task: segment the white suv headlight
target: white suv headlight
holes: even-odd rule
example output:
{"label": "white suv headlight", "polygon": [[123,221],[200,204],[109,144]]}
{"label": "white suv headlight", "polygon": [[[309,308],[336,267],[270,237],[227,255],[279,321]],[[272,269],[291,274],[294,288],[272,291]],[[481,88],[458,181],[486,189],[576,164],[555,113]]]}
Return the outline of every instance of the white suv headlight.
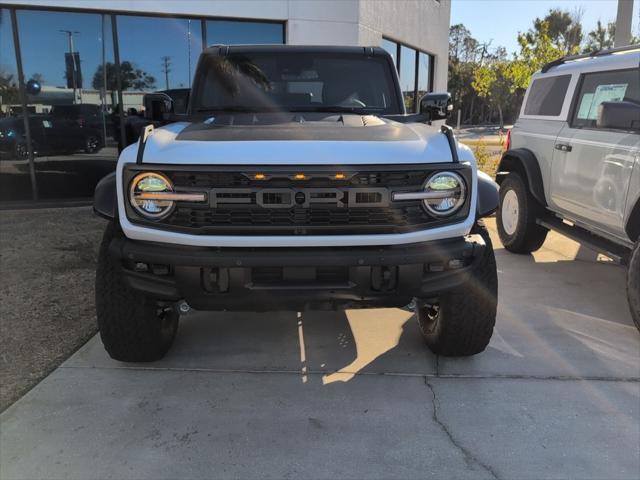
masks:
{"label": "white suv headlight", "polygon": [[132,180],[129,191],[129,200],[132,207],[144,218],[156,220],[164,218],[170,214],[175,206],[175,202],[173,198],[173,184],[168,178],[161,174],[150,172],[146,172],[138,175]]}
{"label": "white suv headlight", "polygon": [[423,199],[423,203],[428,212],[435,216],[442,217],[451,215],[458,211],[464,204],[466,197],[466,187],[463,178],[458,174],[454,172],[445,171],[433,174],[427,181],[424,186],[424,190],[426,195]]}

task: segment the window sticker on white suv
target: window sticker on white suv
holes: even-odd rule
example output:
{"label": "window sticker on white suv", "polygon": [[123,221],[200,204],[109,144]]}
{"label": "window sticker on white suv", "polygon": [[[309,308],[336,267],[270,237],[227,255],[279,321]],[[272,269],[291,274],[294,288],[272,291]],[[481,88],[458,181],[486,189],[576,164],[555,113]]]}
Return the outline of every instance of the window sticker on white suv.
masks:
{"label": "window sticker on white suv", "polygon": [[602,102],[621,101],[624,99],[628,84],[610,84],[608,85],[599,85],[596,89],[594,93],[585,93],[581,100],[577,115],[578,119],[596,120],[598,112],[598,107]]}

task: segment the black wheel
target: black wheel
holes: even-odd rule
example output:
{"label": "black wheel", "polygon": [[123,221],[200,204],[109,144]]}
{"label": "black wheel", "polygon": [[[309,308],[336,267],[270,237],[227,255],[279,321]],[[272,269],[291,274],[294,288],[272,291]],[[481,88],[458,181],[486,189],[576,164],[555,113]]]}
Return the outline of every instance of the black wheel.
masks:
{"label": "black wheel", "polygon": [[100,142],[99,138],[95,135],[88,135],[85,140],[84,151],[89,154],[96,153],[100,148]]}
{"label": "black wheel", "polygon": [[[28,148],[26,143],[19,143],[15,145],[15,158],[19,160],[28,160],[29,156]],[[38,155],[36,142],[32,140],[32,147],[34,151],[34,157]]]}
{"label": "black wheel", "polygon": [[511,171],[500,186],[500,201],[497,215],[497,228],[501,242],[506,249],[514,253],[530,253],[539,249],[543,244],[549,230],[537,224],[535,219],[543,213],[543,208],[532,195],[527,186],[519,174]]}
{"label": "black wheel", "polygon": [[105,230],[99,253],[95,287],[97,320],[101,338],[105,348],[111,357],[119,361],[134,362],[147,362],[161,359],[171,347],[177,331],[179,317],[176,311],[129,288],[124,281],[120,272],[120,267],[107,250],[115,235],[121,234],[118,228],[112,221]]}
{"label": "black wheel", "polygon": [[479,224],[475,228],[473,233],[479,233],[483,238],[487,246],[480,261],[465,284],[431,302],[416,300],[416,316],[423,336],[428,346],[434,353],[445,356],[468,356],[482,352],[488,344],[492,335],[496,317],[498,284],[495,258],[490,238],[485,227]]}
{"label": "black wheel", "polygon": [[627,296],[632,318],[639,331],[640,329],[640,240],[636,244],[629,261],[627,276]]}

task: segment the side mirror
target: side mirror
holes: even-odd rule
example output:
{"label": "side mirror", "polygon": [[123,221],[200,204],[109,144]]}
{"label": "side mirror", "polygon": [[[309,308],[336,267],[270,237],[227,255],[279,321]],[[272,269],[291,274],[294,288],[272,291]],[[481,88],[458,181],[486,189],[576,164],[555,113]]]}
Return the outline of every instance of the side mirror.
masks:
{"label": "side mirror", "polygon": [[610,129],[618,129],[630,131],[640,131],[640,105],[638,104],[626,101],[620,101],[618,102],[602,102],[598,107],[598,114],[596,124],[597,128]]}
{"label": "side mirror", "polygon": [[145,109],[144,116],[148,121],[155,122],[164,123],[168,122],[170,117],[173,112],[173,101],[171,97],[164,93],[151,93],[149,94],[145,94],[143,98],[143,104]]}
{"label": "side mirror", "polygon": [[430,121],[437,120],[447,119],[453,109],[450,93],[446,92],[444,93],[428,93],[421,98],[420,103],[420,113],[427,114]]}

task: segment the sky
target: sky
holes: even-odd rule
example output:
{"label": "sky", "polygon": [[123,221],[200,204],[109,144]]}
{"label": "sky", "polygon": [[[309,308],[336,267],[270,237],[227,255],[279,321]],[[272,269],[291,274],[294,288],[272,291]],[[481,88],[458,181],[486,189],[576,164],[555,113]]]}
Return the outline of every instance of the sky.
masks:
{"label": "sky", "polygon": [[[92,13],[44,12],[33,10],[18,10],[17,15],[24,72],[28,80],[38,73],[44,86],[65,86],[65,55],[69,50],[68,36],[61,29],[73,32],[74,51],[79,52],[82,77],[82,88],[92,89],[92,81],[98,67],[102,62],[102,15]],[[140,16],[118,16],[117,22],[121,62],[128,61],[154,77],[156,81],[152,89],[189,87],[202,47],[202,36],[200,20],[191,20],[180,18],[155,18]],[[282,27],[278,24],[212,20],[207,22],[207,43],[276,43],[282,40]],[[6,9],[2,9],[0,17],[0,73],[15,73],[15,62],[10,17]],[[110,20],[106,16],[105,29],[105,62],[114,62]],[[163,56],[169,56],[169,70],[168,79],[163,72]]]}
{"label": "sky", "polygon": [[[617,10],[617,0],[452,0],[451,15],[451,26],[462,22],[471,32],[472,36],[481,42],[492,41],[491,47],[505,46],[508,52],[512,53],[518,50],[517,39],[518,32],[523,32],[531,28],[536,17],[543,17],[551,8],[559,8],[572,12],[577,9],[583,9],[582,23],[584,35],[595,28],[598,18],[604,22],[615,21]],[[635,0],[632,29],[632,33],[639,36],[640,22],[640,0]]]}

